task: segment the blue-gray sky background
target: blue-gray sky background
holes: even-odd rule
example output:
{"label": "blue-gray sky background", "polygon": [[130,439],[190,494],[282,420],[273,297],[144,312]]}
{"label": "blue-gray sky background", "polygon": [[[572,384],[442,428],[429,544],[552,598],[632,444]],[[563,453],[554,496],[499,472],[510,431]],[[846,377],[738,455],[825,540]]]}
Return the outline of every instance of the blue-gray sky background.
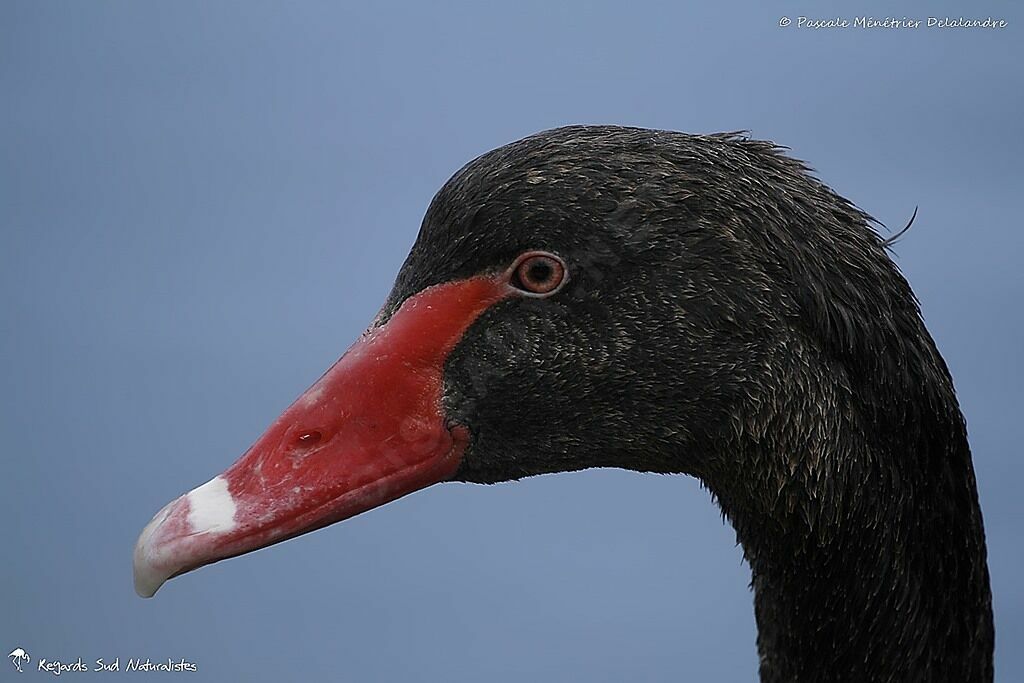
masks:
{"label": "blue-gray sky background", "polygon": [[1024,682],[1024,590],[1021,586],[1024,460],[1020,455],[1022,318],[1021,227],[1024,12],[1013,2],[921,3],[898,16],[992,16],[1010,21],[1009,29],[818,30],[778,27],[780,16],[887,16],[891,2],[630,3],[52,2],[4,0],[0,5],[0,445],[3,473],[0,483],[0,648],[24,647],[36,659],[186,658],[200,667],[188,680],[492,681],[753,680],[757,665],[749,576],[731,530],[695,480],[608,471],[552,476],[492,487],[450,484],[434,487],[335,527],[171,581],[152,601],[132,593],[130,551],[140,529],[165,502],[222,470],[359,335],[383,301],[435,190],[470,157],[529,133],[567,123],[615,123],[698,132],[743,129],[793,148],[832,187],[890,226],[901,227],[919,204],[918,222],[896,251],[956,381],[971,435],[989,542],[998,638],[997,679]]}

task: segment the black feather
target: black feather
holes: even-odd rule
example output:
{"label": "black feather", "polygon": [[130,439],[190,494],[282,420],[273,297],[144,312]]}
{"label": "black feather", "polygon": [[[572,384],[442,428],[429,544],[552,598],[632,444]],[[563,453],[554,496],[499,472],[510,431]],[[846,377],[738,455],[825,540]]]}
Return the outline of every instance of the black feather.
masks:
{"label": "black feather", "polygon": [[572,279],[551,299],[512,299],[496,305],[478,319],[446,362],[445,405],[451,420],[469,426],[474,438],[456,478],[484,483],[601,465],[700,477],[734,526],[752,570],[762,681],[991,681],[993,627],[983,525],[966,431],[949,372],[923,323],[913,291],[885,251],[904,231],[883,241],[869,216],[825,186],[777,146],[733,133],[705,136],[630,128],[577,126],[548,131],[494,150],[467,164],[436,194],[381,320],[412,294],[432,284],[505,268],[520,252],[540,248],[563,257]]}

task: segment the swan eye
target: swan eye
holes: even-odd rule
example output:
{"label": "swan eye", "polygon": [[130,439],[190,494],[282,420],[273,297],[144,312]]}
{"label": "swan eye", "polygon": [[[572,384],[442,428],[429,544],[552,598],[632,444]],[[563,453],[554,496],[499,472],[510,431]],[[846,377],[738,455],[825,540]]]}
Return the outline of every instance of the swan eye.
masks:
{"label": "swan eye", "polygon": [[566,279],[566,268],[563,261],[556,255],[546,252],[528,252],[520,256],[513,265],[511,283],[516,287],[530,294],[541,296],[547,296],[556,292]]}

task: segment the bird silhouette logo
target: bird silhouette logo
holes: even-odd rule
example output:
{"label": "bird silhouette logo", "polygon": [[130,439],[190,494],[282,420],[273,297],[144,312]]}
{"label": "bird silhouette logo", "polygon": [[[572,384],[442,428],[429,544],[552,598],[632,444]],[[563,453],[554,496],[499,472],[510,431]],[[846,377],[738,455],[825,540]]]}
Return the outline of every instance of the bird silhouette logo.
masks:
{"label": "bird silhouette logo", "polygon": [[28,664],[31,658],[27,652],[18,646],[8,655],[12,662],[19,672],[23,672],[22,664]]}

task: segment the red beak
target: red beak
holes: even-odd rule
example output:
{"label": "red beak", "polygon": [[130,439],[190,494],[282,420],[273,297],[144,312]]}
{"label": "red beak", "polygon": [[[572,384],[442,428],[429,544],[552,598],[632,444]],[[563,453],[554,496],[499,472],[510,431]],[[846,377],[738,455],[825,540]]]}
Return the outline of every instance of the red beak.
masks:
{"label": "red beak", "polygon": [[243,554],[340,521],[451,477],[457,470],[469,438],[467,429],[446,423],[442,402],[444,360],[481,312],[513,291],[502,276],[472,278],[431,287],[408,299],[386,324],[366,332],[315,384],[297,399],[234,465],[219,476],[166,505],[142,531],[134,551],[135,588],[140,597],[151,597],[167,579],[215,561]]}

